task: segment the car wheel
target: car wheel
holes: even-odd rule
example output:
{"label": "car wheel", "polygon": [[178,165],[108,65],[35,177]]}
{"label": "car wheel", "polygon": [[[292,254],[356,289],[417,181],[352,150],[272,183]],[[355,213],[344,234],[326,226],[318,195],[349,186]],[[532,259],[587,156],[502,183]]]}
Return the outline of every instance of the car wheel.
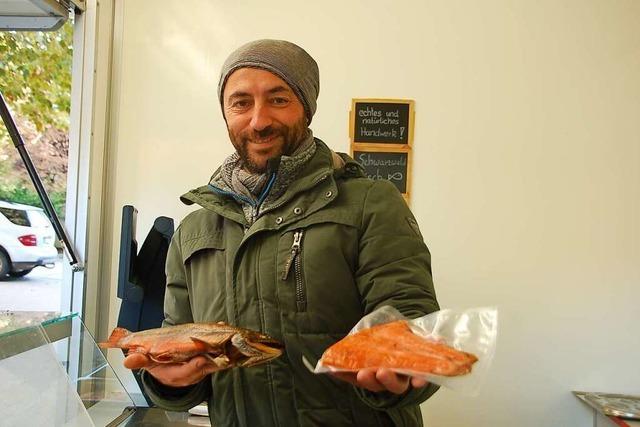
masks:
{"label": "car wheel", "polygon": [[9,272],[9,276],[16,278],[25,276],[26,275],[30,273],[33,269],[33,268],[24,270],[20,271],[14,272]]}
{"label": "car wheel", "polygon": [[8,256],[1,250],[0,251],[0,280],[4,279],[6,277],[10,270],[11,266]]}

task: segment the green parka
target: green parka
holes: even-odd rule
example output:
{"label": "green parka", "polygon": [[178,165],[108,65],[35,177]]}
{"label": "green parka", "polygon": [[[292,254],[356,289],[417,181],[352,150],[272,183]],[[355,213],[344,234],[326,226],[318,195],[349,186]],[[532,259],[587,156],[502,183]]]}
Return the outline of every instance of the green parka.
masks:
{"label": "green parka", "polygon": [[[438,389],[434,384],[422,389],[411,389],[403,395],[369,392],[327,375],[314,375],[302,364],[302,355],[315,364],[327,347],[344,337],[363,316],[384,305],[391,305],[411,319],[438,310],[431,274],[430,255],[413,216],[397,189],[387,181],[374,181],[364,177],[361,167],[346,155],[337,155],[316,138],[317,150],[313,157],[279,200],[277,207],[263,214],[249,228],[239,204],[231,197],[218,194],[206,186],[190,191],[181,198],[187,204],[198,203],[202,208],[188,215],[176,230],[168,253],[165,307],[166,325],[194,322],[220,321],[264,332],[281,341],[285,347],[284,355],[269,363],[255,367],[218,372],[194,386],[178,389],[162,386],[146,373],[143,377],[146,391],[158,406],[171,410],[185,410],[207,400],[213,426],[412,426],[423,425],[419,405]],[[300,243],[299,248],[293,248],[294,234]]]}

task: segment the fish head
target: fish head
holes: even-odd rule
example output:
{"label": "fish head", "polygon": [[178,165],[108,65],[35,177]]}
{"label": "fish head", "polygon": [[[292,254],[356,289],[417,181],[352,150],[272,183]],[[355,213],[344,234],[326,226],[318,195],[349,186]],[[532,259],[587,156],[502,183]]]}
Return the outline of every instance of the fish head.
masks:
{"label": "fish head", "polygon": [[279,357],[282,353],[283,349],[283,345],[275,339],[265,334],[246,330],[242,330],[232,336],[230,342],[232,347],[230,352],[235,366],[244,367],[248,367],[267,362]]}

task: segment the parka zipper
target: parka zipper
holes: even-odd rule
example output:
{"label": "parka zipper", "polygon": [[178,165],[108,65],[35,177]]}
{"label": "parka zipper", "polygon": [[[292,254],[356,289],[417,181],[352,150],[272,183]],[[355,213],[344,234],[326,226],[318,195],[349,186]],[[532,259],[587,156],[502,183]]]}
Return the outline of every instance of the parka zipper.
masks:
{"label": "parka zipper", "polygon": [[296,304],[298,311],[304,311],[306,308],[306,294],[304,284],[304,279],[302,261],[302,242],[304,231],[302,230],[298,230],[294,232],[290,255],[286,262],[282,277],[282,280],[287,280],[292,267],[294,268],[294,273]]}

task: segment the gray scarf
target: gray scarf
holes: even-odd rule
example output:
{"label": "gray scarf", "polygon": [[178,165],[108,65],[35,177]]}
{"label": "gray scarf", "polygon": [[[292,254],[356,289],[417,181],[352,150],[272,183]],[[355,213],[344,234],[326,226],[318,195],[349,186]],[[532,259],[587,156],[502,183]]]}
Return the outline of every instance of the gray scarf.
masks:
{"label": "gray scarf", "polygon": [[290,183],[294,181],[297,175],[311,158],[315,154],[316,146],[311,129],[291,156],[282,155],[276,171],[261,173],[253,173],[243,169],[243,163],[236,151],[226,159],[210,180],[210,185],[216,189],[232,193],[237,201],[241,203],[245,217],[250,225],[276,201],[286,190]]}

